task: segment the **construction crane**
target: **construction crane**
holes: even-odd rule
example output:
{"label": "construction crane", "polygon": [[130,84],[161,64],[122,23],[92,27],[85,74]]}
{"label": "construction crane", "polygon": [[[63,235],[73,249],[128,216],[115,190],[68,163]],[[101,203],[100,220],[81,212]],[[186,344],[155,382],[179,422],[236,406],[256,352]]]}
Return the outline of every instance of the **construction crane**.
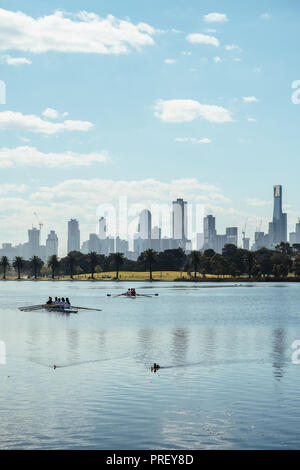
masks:
{"label": "construction crane", "polygon": [[40,231],[41,231],[43,226],[43,222],[40,221],[36,212],[34,212],[34,214],[38,222]]}

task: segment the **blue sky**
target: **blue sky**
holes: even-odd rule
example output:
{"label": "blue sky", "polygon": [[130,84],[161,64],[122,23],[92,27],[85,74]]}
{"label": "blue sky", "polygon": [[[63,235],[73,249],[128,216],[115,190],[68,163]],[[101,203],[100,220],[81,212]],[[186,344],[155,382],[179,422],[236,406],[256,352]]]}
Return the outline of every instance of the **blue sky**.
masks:
{"label": "blue sky", "polygon": [[80,221],[83,240],[95,230],[97,205],[116,201],[119,195],[128,195],[129,201],[143,204],[166,203],[176,197],[183,197],[194,203],[204,203],[206,212],[215,214],[220,234],[227,226],[237,225],[241,228],[247,218],[248,236],[252,235],[261,218],[263,230],[272,216],[272,185],[282,183],[290,231],[292,231],[300,211],[298,196],[298,160],[300,107],[292,103],[292,82],[300,78],[298,58],[300,5],[298,1],[188,1],[170,0],[146,2],[134,1],[0,1],[0,79],[6,83],[6,104],[0,104],[0,194],[1,242],[25,242],[27,228],[36,223],[33,213],[37,211],[44,224],[44,236],[54,227],[61,240],[61,254],[65,249],[66,221],[72,217]]}

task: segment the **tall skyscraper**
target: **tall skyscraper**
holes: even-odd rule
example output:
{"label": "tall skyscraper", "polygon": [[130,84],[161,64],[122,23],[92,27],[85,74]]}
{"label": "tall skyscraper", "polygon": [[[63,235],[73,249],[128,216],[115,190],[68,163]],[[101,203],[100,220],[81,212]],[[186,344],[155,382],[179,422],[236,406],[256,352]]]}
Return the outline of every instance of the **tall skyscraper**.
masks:
{"label": "tall skyscraper", "polygon": [[99,220],[99,238],[102,240],[106,239],[107,236],[106,231],[107,230],[106,223],[106,218],[102,217]]}
{"label": "tall skyscraper", "polygon": [[236,227],[229,227],[227,228],[226,229],[226,243],[228,244],[232,244],[236,246],[238,246],[238,228]]}
{"label": "tall skyscraper", "polygon": [[33,228],[28,230],[28,236],[27,255],[28,259],[36,255],[36,256],[40,256],[40,230],[37,229],[33,227]]}
{"label": "tall skyscraper", "polygon": [[282,185],[275,185],[273,189],[274,191],[274,200],[273,221],[269,225],[269,229],[270,241],[273,247],[274,247],[282,242],[287,242],[287,214],[282,212]]}
{"label": "tall skyscraper", "polygon": [[172,202],[172,235],[173,239],[186,241],[188,237],[188,230],[187,207],[187,202],[182,199],[178,199]]}
{"label": "tall skyscraper", "polygon": [[71,219],[68,223],[68,253],[72,251],[80,251],[80,235],[79,224],[77,220],[75,219]]}
{"label": "tall skyscraper", "polygon": [[216,236],[215,219],[216,218],[211,215],[209,215],[204,218],[203,224],[204,238],[204,243],[203,248],[205,249],[214,248],[215,238]]}
{"label": "tall skyscraper", "polygon": [[151,228],[152,220],[151,213],[150,211],[145,209],[146,210],[141,211],[139,218],[138,230],[139,236],[142,240],[150,240],[151,238]]}
{"label": "tall skyscraper", "polygon": [[55,232],[52,229],[48,235],[46,242],[46,261],[48,261],[49,257],[53,255],[58,255],[58,238]]}

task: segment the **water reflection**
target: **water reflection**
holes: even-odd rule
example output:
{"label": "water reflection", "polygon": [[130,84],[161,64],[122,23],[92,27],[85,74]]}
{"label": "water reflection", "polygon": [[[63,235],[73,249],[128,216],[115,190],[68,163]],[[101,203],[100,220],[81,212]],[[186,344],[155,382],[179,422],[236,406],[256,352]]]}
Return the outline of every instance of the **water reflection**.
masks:
{"label": "water reflection", "polygon": [[272,331],[272,364],[274,376],[276,380],[280,381],[283,376],[285,367],[287,366],[286,358],[287,344],[286,337],[286,333],[284,328],[277,328]]}

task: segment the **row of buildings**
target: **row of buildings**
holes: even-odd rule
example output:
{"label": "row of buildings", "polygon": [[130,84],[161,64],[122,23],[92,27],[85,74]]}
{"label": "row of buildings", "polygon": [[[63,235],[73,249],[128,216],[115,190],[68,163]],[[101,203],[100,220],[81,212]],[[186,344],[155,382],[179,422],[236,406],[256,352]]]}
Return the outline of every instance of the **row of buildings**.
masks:
{"label": "row of buildings", "polygon": [[[119,237],[112,237],[107,234],[107,222],[104,216],[99,219],[98,233],[91,233],[87,241],[81,242],[79,223],[76,219],[71,219],[68,223],[68,231],[67,252],[80,251],[85,254],[94,251],[100,254],[108,255],[114,252],[123,252],[128,259],[136,260],[141,252],[151,248],[159,252],[171,249],[181,248],[186,252],[192,251],[192,244],[188,237],[188,217],[187,202],[182,199],[178,199],[172,203],[171,237],[163,237],[161,228],[157,226],[152,226],[152,213],[146,209],[140,212],[136,235],[135,233],[133,241],[133,249],[129,250],[129,242]],[[38,229],[33,227],[28,230],[28,242],[14,246],[9,243],[3,243],[0,252],[0,257],[6,255],[10,260],[17,256],[21,256],[26,259],[30,259],[34,255],[39,256],[43,261],[47,261],[52,254],[58,255],[58,237],[54,230],[50,231],[46,240],[45,245],[41,245],[40,237],[42,232]],[[273,188],[274,203],[273,218],[269,225],[268,233],[257,230],[254,235],[254,242],[251,249],[257,250],[263,247],[273,249],[281,242],[287,242],[287,214],[282,211],[282,186],[277,185]],[[224,234],[218,234],[216,228],[216,218],[212,215],[207,215],[203,220],[203,233],[197,234],[196,249],[201,250],[211,249],[220,254],[225,244],[232,244],[238,247],[238,227],[228,227]],[[300,243],[300,221],[296,226],[295,232],[290,233],[289,238],[290,245]],[[244,230],[242,240],[242,248],[250,250],[250,239],[246,238]]]}

